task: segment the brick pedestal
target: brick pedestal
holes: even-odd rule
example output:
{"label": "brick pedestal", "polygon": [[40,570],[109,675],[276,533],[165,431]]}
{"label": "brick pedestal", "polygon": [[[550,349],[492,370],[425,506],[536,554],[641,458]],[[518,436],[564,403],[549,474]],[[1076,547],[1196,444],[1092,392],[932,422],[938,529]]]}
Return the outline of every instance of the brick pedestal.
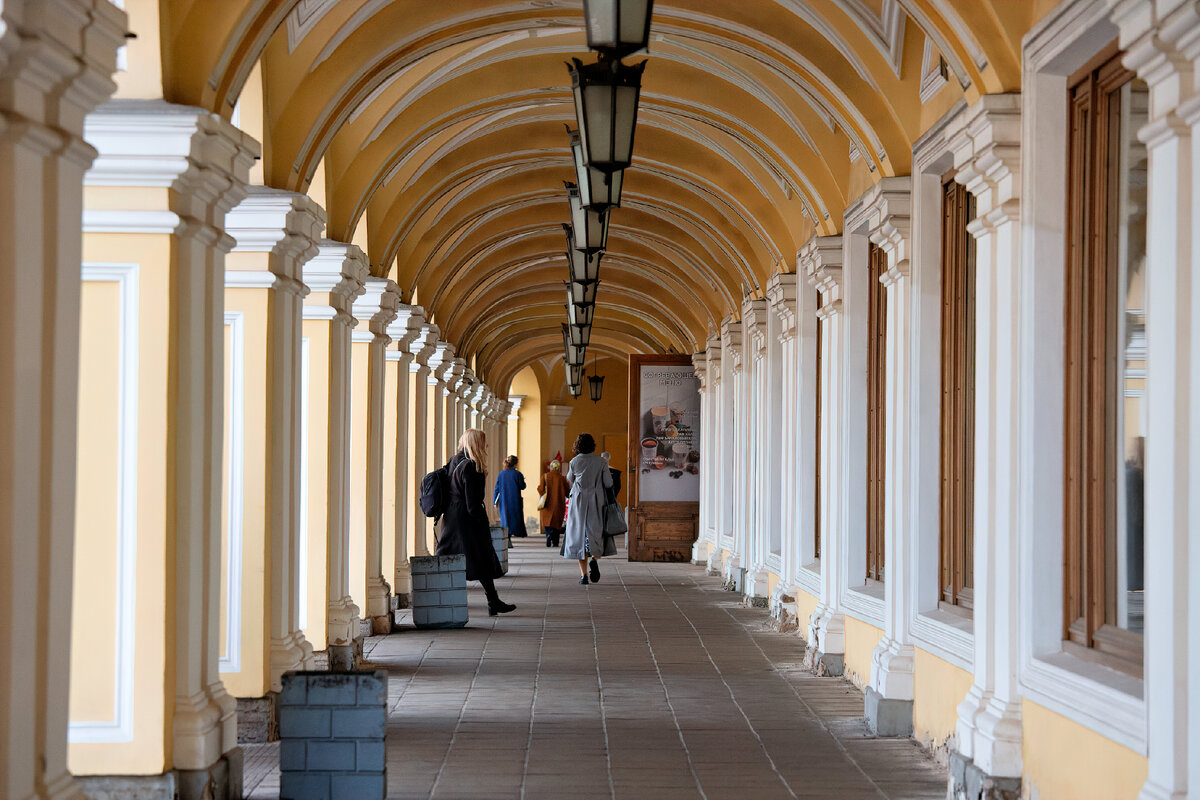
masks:
{"label": "brick pedestal", "polygon": [[412,575],[412,616],[414,625],[419,628],[445,628],[464,627],[468,621],[465,555],[414,557],[410,559]]}
{"label": "brick pedestal", "polygon": [[279,697],[281,745],[280,754],[281,782],[280,800],[382,800],[386,795],[386,752],[385,748],[387,672],[380,670],[371,672],[290,672],[283,675],[283,688]]}

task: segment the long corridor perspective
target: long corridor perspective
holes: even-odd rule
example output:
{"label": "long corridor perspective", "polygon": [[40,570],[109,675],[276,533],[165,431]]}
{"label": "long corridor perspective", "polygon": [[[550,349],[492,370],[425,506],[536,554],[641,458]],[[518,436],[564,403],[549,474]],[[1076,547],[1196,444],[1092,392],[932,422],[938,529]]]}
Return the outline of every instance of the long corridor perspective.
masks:
{"label": "long corridor perspective", "polygon": [[[515,543],[510,574],[496,583],[503,597],[519,606],[512,615],[488,618],[481,594],[473,591],[468,628],[425,632],[404,624],[398,632],[366,640],[368,667],[389,671],[388,798],[536,798],[741,799],[943,800],[947,773],[911,740],[873,737],[862,717],[862,693],[846,680],[817,678],[803,666],[804,646],[795,636],[773,630],[766,610],[748,606],[702,569],[691,565],[625,562],[623,557],[603,560],[600,583],[578,586],[575,565],[534,539]],[[246,792],[251,800],[278,798],[277,744],[248,745]]]}

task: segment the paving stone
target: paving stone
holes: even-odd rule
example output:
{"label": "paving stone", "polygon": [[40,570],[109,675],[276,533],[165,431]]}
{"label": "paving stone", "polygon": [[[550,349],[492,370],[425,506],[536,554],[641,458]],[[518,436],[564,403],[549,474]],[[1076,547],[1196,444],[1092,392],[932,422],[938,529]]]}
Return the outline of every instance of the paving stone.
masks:
{"label": "paving stone", "polygon": [[[386,770],[389,798],[699,798],[804,798],[942,800],[948,775],[909,739],[874,739],[863,722],[863,694],[842,678],[816,678],[800,669],[805,645],[797,636],[769,631],[766,610],[745,607],[720,589],[721,580],[692,565],[640,564],[605,558],[602,583],[583,588],[577,584],[577,565],[530,541],[518,541],[509,552],[510,573],[496,582],[501,596],[519,606],[513,614],[488,618],[482,594],[473,583],[465,595],[473,622],[458,630],[411,628],[411,611],[401,632],[367,639],[363,650],[388,676],[358,690],[387,698],[387,752],[356,750],[357,760]],[[278,745],[251,745],[247,753],[246,794],[252,798],[279,798]],[[331,786],[330,797],[350,797],[367,788]],[[462,586],[423,586],[443,601],[442,592],[463,592]],[[414,572],[414,583],[433,573]]]}

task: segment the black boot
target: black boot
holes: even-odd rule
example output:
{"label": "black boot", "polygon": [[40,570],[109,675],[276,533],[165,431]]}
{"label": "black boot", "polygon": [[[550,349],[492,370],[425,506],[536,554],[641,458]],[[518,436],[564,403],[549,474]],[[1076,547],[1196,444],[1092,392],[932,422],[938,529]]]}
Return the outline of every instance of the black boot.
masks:
{"label": "black boot", "polygon": [[489,600],[488,607],[489,616],[495,616],[498,614],[508,613],[516,609],[516,605],[505,603],[497,598],[494,602]]}

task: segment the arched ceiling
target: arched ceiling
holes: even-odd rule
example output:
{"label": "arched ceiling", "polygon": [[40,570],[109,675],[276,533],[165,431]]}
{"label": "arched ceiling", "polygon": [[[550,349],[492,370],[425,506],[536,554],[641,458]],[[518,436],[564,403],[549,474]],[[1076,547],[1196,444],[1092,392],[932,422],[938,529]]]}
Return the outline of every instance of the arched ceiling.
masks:
{"label": "arched ceiling", "polygon": [[[364,233],[373,274],[390,276],[420,302],[448,338],[498,392],[525,365],[560,352],[564,269],[562,223],[568,219],[563,182],[574,177],[564,125],[575,125],[565,60],[587,59],[581,0],[159,0],[165,98],[230,115],[256,64],[262,66],[264,177],[267,185],[304,192],[323,167],[329,238],[348,241]],[[591,349],[601,353],[703,349],[706,333],[739,308],[745,294],[760,295],[771,273],[792,270],[796,251],[810,235],[837,233],[844,208],[862,188],[884,175],[908,174],[912,143],[930,122],[922,101],[922,80],[942,61],[946,78],[941,105],[1019,87],[1019,39],[1052,0],[656,0],[632,167],[626,173],[622,207],[614,210]]]}

